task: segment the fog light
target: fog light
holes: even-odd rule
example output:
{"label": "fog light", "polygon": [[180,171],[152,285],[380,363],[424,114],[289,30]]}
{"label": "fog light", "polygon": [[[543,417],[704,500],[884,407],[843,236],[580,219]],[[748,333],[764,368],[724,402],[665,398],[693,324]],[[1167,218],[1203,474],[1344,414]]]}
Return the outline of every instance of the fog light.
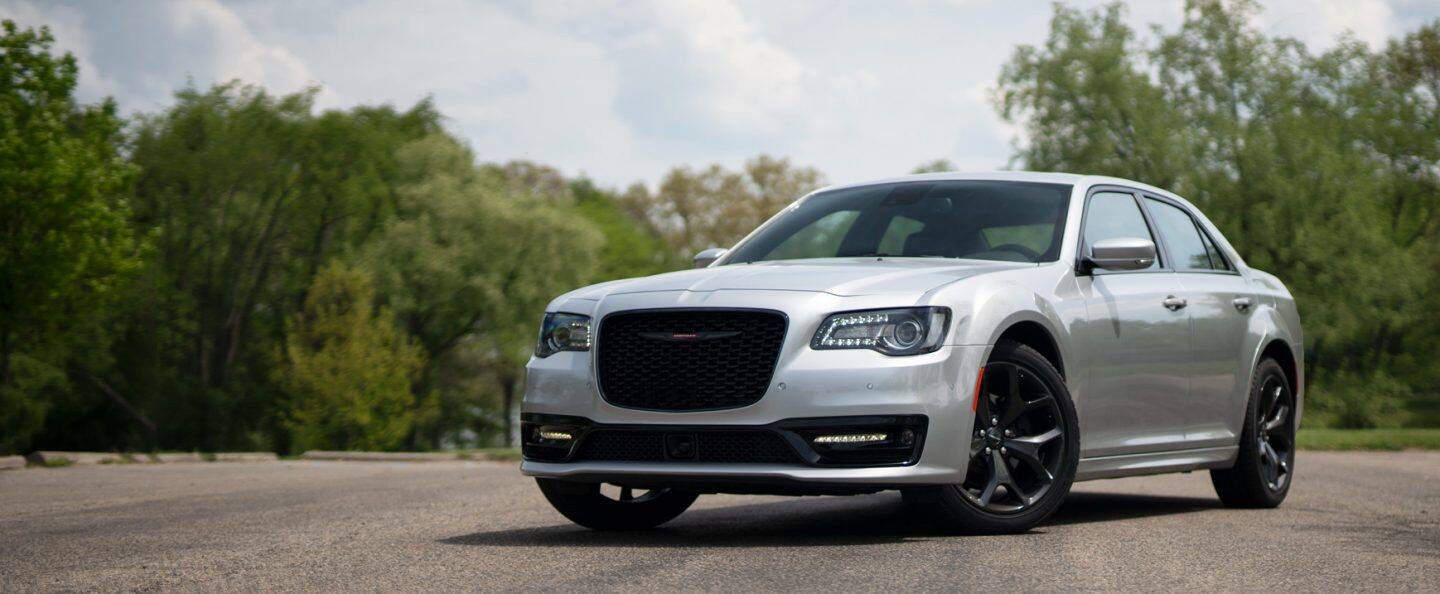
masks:
{"label": "fog light", "polygon": [[812,441],[818,444],[854,444],[883,442],[887,440],[889,434],[881,433],[866,433],[862,434],[822,435],[814,438]]}
{"label": "fog light", "polygon": [[546,440],[567,441],[573,438],[572,434],[567,432],[541,429],[537,432],[539,437]]}

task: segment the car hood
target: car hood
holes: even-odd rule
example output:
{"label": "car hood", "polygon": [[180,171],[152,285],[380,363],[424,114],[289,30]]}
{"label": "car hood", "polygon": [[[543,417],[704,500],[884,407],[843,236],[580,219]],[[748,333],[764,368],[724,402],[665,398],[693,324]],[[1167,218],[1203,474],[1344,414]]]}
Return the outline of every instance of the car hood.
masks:
{"label": "car hood", "polygon": [[737,264],[690,270],[600,284],[573,292],[565,297],[598,300],[608,295],[668,291],[767,290],[823,292],[841,296],[896,294],[919,294],[953,282],[989,272],[1036,266],[1030,263],[1020,263],[928,258],[834,258],[829,259],[796,260]]}

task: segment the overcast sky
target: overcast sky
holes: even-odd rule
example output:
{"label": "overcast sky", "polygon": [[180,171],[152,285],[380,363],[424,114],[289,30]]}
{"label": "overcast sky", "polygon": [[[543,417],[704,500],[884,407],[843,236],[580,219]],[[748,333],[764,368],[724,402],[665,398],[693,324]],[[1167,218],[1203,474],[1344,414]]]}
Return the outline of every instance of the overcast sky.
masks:
{"label": "overcast sky", "polygon": [[[532,159],[615,186],[638,180],[653,184],[671,165],[720,162],[733,167],[759,152],[782,155],[819,168],[835,183],[904,173],[922,161],[946,157],[966,171],[1007,166],[1014,132],[996,118],[988,96],[1001,66],[1016,45],[1043,42],[1050,13],[1049,0],[917,0],[901,2],[809,2],[762,0],[633,1],[361,1],[317,0],[72,2],[0,0],[0,17],[52,27],[61,48],[75,53],[83,69],[79,95],[87,101],[113,95],[126,112],[158,110],[171,102],[170,95],[189,80],[201,85],[238,78],[283,93],[318,84],[322,108],[381,103],[405,107],[432,95],[449,124],[484,160]],[[1326,47],[1347,30],[1373,45],[1440,16],[1440,0],[1268,0],[1261,20],[1265,30]],[[1137,27],[1177,24],[1184,0],[1132,0],[1129,17]]]}

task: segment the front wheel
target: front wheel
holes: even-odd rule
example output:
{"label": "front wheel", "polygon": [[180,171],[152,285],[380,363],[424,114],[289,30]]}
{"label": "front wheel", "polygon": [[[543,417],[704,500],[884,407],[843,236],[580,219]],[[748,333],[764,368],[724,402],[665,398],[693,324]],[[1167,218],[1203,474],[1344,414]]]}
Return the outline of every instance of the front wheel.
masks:
{"label": "front wheel", "polygon": [[1257,367],[1253,379],[1237,459],[1233,468],[1211,470],[1212,482],[1221,501],[1229,507],[1270,508],[1278,506],[1288,494],[1295,462],[1295,398],[1282,368],[1274,359],[1264,359]]}
{"label": "front wheel", "polygon": [[588,528],[605,531],[633,530],[653,528],[671,520],[683,513],[699,497],[696,493],[671,489],[656,489],[644,490],[621,486],[587,483],[537,478],[537,484],[546,498],[557,511],[575,523]]}
{"label": "front wheel", "polygon": [[964,483],[906,493],[906,500],[936,507],[956,530],[967,533],[990,534],[1025,532],[1050,516],[1059,506],[1073,483],[1079,459],[1078,419],[1064,380],[1049,361],[1030,347],[1010,341],[998,342],[983,372],[968,449],[969,465]]}

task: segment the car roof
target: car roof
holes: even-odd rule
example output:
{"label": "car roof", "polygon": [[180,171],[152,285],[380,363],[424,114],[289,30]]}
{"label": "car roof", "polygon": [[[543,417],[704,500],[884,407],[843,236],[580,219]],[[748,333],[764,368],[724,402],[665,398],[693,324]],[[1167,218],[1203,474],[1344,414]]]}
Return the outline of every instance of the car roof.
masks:
{"label": "car roof", "polygon": [[1114,184],[1127,186],[1144,191],[1148,191],[1188,203],[1178,196],[1166,190],[1136,181],[1115,177],[1055,172],[1005,171],[991,171],[987,172],[947,172],[914,174],[847,184],[832,185],[815,191],[818,192],[882,184],[912,181],[938,181],[957,180],[980,181],[1006,181],[1076,185],[1093,185]]}

